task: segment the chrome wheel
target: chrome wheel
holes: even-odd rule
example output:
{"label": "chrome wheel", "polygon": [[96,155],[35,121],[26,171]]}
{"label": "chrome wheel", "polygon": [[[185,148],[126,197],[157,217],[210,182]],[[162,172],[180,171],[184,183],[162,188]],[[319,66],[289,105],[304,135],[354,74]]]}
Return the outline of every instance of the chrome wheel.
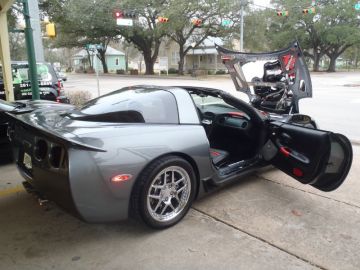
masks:
{"label": "chrome wheel", "polygon": [[191,192],[191,182],[190,177],[186,170],[178,166],[171,166],[164,169],[159,173],[156,176],[152,181],[148,190],[147,197],[147,209],[152,218],[159,222],[167,222],[177,217],[185,208],[189,200]]}

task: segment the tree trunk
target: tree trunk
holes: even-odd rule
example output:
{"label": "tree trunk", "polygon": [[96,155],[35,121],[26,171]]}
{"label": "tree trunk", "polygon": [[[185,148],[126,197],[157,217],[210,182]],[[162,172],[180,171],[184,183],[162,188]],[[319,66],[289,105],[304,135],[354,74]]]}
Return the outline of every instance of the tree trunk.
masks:
{"label": "tree trunk", "polygon": [[90,66],[90,69],[93,69],[93,64],[91,60],[91,56],[89,51],[87,50],[86,49],[88,61]]}
{"label": "tree trunk", "polygon": [[186,53],[184,51],[184,44],[179,44],[179,54],[178,71],[178,75],[184,75],[184,65]]}
{"label": "tree trunk", "polygon": [[151,55],[151,50],[145,50],[147,51],[143,51],[144,60],[146,69],[145,72],[146,75],[154,75],[154,63],[153,59]]}
{"label": "tree trunk", "polygon": [[313,71],[318,72],[320,69],[319,64],[320,66],[320,62],[322,55],[318,53],[314,53]]}
{"label": "tree trunk", "polygon": [[184,75],[184,68],[185,58],[185,54],[181,53],[179,55],[178,70],[178,75]]}
{"label": "tree trunk", "polygon": [[328,55],[330,59],[330,61],[327,71],[330,72],[335,72],[336,70],[336,61],[338,57],[338,55],[334,54],[336,55]]}
{"label": "tree trunk", "polygon": [[108,69],[106,61],[106,57],[105,55],[106,51],[102,50],[98,50],[100,57],[99,57],[102,64],[103,70],[103,71],[106,75],[108,73]]}

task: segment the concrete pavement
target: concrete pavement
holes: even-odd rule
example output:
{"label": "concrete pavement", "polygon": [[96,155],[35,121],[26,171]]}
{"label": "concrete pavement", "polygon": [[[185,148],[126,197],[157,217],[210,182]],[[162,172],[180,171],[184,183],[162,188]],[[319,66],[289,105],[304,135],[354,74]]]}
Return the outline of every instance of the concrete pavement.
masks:
{"label": "concrete pavement", "polygon": [[336,192],[324,193],[298,183],[277,170],[265,170],[222,189],[196,202],[186,218],[176,226],[164,231],[154,231],[132,220],[116,224],[86,224],[71,216],[54,205],[47,211],[39,207],[34,198],[18,187],[22,180],[12,164],[0,167],[0,269],[204,269],[360,269],[360,201],[358,197],[360,186],[358,179],[360,167],[360,148],[355,146],[353,166],[345,183]]}

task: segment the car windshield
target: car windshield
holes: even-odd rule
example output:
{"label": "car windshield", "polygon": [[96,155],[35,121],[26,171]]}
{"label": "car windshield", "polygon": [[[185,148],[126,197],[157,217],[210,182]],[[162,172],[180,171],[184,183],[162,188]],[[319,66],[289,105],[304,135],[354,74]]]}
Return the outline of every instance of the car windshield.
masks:
{"label": "car windshield", "polygon": [[[20,83],[23,81],[29,81],[30,79],[29,68],[28,64],[14,64],[12,65],[13,79],[13,83]],[[39,64],[38,62],[37,67],[37,71],[38,79],[40,80],[47,81],[51,81],[54,77],[54,73],[47,64]]]}
{"label": "car windshield", "polygon": [[193,99],[196,106],[201,108],[210,105],[216,105],[224,107],[235,108],[228,104],[221,98],[208,95],[200,95],[196,93],[191,93],[191,95]]}

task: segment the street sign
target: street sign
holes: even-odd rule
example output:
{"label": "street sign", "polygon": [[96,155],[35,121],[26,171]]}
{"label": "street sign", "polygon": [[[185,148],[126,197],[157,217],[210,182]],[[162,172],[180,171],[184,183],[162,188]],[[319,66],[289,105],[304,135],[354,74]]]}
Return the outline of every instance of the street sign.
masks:
{"label": "street sign", "polygon": [[226,19],[224,20],[223,20],[221,24],[223,25],[221,26],[230,26],[231,22],[231,20]]}
{"label": "street sign", "polygon": [[132,19],[128,19],[119,18],[116,20],[116,24],[118,25],[125,26],[133,26],[133,21]]}

